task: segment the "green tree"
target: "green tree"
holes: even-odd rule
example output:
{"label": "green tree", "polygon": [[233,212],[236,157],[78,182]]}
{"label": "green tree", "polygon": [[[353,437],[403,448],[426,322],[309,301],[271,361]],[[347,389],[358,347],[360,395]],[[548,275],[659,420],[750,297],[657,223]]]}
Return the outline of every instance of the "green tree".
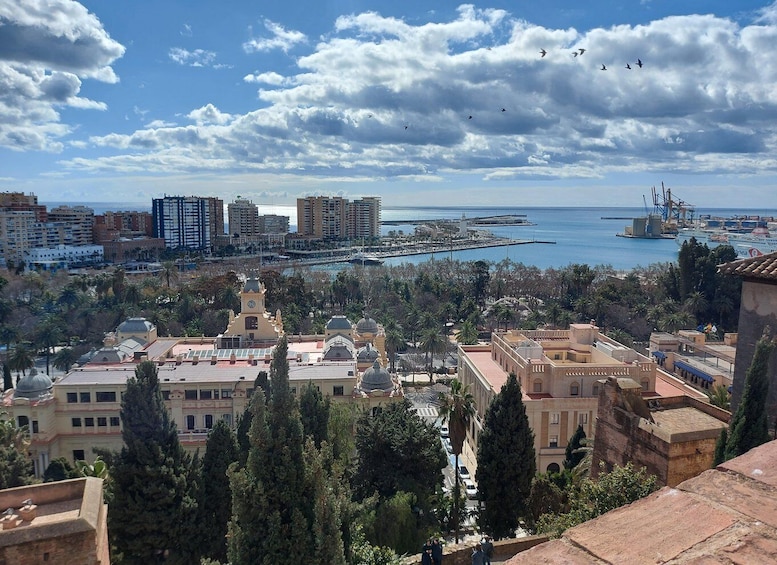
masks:
{"label": "green tree", "polygon": [[716,385],[710,390],[706,391],[706,393],[709,398],[711,404],[725,410],[730,410],[730,394],[726,386],[722,385]]}
{"label": "green tree", "polygon": [[68,479],[77,478],[81,476],[77,469],[75,469],[65,457],[60,457],[52,460],[44,472],[43,479],[44,482],[51,482],[64,480]]}
{"label": "green tree", "polygon": [[[459,458],[462,452],[467,430],[476,411],[474,397],[470,391],[470,384],[465,385],[457,379],[452,379],[450,386],[450,391],[440,393],[438,413],[442,422],[448,424],[449,430],[449,435],[455,459],[455,469],[459,468]],[[459,531],[458,498],[460,494],[459,483],[459,475],[457,471],[454,478],[453,501],[453,521],[456,526],[455,540],[458,544]]]}
{"label": "green tree", "polygon": [[580,448],[583,446],[583,441],[586,437],[586,435],[582,425],[579,425],[575,432],[568,442],[565,453],[565,458],[563,465],[565,469],[573,469],[584,458],[585,454]]}
{"label": "green tree", "polygon": [[69,347],[63,347],[54,355],[53,366],[57,369],[64,372],[68,372],[73,365],[74,365],[78,358],[73,349]]}
{"label": "green tree", "polygon": [[527,508],[526,523],[529,530],[535,530],[537,522],[543,514],[560,514],[567,511],[567,493],[546,473],[539,473],[532,480],[530,494],[527,504]]}
{"label": "green tree", "polygon": [[485,413],[483,427],[479,440],[477,478],[480,499],[486,504],[481,514],[481,527],[498,539],[514,536],[521,518],[527,516],[527,503],[536,469],[534,445],[534,435],[530,427],[522,399],[520,385],[514,373],[510,373],[506,382]]}
{"label": "green tree", "polygon": [[458,332],[456,335],[456,341],[461,344],[466,345],[473,345],[478,343],[478,331],[474,324],[468,319],[462,323]]}
{"label": "green tree", "polygon": [[728,432],[727,428],[723,428],[717,440],[714,455],[713,468],[715,468],[726,460],[725,456],[725,452],[728,439]]}
{"label": "green tree", "polygon": [[13,388],[13,381],[12,376],[11,369],[8,363],[4,361],[3,366],[3,390],[5,391],[9,390]]}
{"label": "green tree", "polygon": [[321,443],[328,439],[328,425],[331,402],[329,398],[324,399],[318,387],[310,382],[302,388],[300,399],[300,416],[305,436],[311,437],[317,448],[321,448]]}
{"label": "green tree", "polygon": [[11,353],[7,361],[11,369],[17,372],[17,382],[19,373],[25,375],[27,370],[35,366],[35,358],[32,351],[28,347],[23,344],[17,344]]}
{"label": "green tree", "polygon": [[445,353],[447,342],[446,338],[438,328],[432,328],[427,330],[423,333],[420,347],[429,360],[428,363],[430,378],[433,370],[434,360],[435,354]]}
{"label": "green tree", "polygon": [[559,536],[568,528],[594,518],[644,497],[658,489],[657,477],[647,473],[644,467],[636,470],[631,462],[622,467],[616,465],[612,472],[600,474],[598,480],[585,479],[578,489],[569,493],[570,512],[559,514],[544,514],[538,521],[537,532]]}
{"label": "green tree", "polygon": [[744,388],[740,402],[730,424],[724,459],[728,460],[743,454],[751,449],[769,441],[769,435],[766,405],[769,389],[768,363],[770,355],[774,347],[774,341],[767,335],[768,329],[756,344],[755,350],[752,361],[746,373]]}
{"label": "green tree", "polygon": [[113,544],[122,557],[122,563],[191,563],[196,560],[193,551],[197,541],[195,531],[197,509],[192,480],[191,460],[179,443],[177,430],[162,400],[156,366],[153,362],[145,361],[137,366],[134,377],[128,379],[121,406],[122,436],[125,443],[112,468],[111,499],[108,518]]}
{"label": "green tree", "polygon": [[29,433],[26,426],[17,427],[12,419],[8,418],[6,413],[2,412],[0,416],[0,490],[34,483],[34,465],[27,455],[27,449],[29,445]]}
{"label": "green tree", "polygon": [[205,453],[202,460],[202,478],[198,500],[199,514],[201,555],[223,562],[227,562],[227,528],[231,515],[231,496],[229,480],[227,473],[229,466],[238,460],[236,436],[225,421],[220,419],[209,433]]}

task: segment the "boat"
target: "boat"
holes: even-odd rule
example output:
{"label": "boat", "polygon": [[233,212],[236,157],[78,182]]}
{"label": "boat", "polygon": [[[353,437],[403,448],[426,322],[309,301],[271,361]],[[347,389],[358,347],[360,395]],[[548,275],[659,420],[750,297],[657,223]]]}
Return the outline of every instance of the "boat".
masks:
{"label": "boat", "polygon": [[704,244],[711,248],[721,245],[729,245],[733,247],[739,258],[748,258],[777,252],[777,236],[771,235],[767,227],[759,226],[746,233],[717,228],[709,229],[698,228],[679,230],[676,241],[679,246],[693,238],[700,244]]}
{"label": "boat", "polygon": [[370,254],[362,252],[357,252],[349,258],[348,262],[352,264],[356,264],[366,266],[371,266],[382,265],[384,262],[384,260],[375,255]]}

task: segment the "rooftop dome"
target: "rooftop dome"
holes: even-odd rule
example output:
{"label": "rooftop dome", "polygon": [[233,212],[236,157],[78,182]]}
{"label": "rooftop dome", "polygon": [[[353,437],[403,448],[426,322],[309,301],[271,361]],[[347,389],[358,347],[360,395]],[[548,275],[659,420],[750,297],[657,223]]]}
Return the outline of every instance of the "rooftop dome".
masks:
{"label": "rooftop dome", "polygon": [[258,278],[250,278],[246,280],[243,290],[245,292],[261,292],[261,284]]}
{"label": "rooftop dome", "polygon": [[351,322],[348,320],[346,316],[338,315],[332,317],[328,322],[326,328],[328,330],[351,330],[352,328]]}
{"label": "rooftop dome", "polygon": [[369,333],[376,334],[378,331],[378,326],[377,322],[373,319],[366,315],[357,323],[356,329],[360,333]]}
{"label": "rooftop dome", "polygon": [[44,373],[40,373],[33,367],[28,374],[22,377],[14,389],[14,398],[20,398],[37,399],[46,394],[51,390],[53,383],[51,379]]}
{"label": "rooftop dome", "polygon": [[372,345],[368,343],[365,347],[360,349],[357,355],[358,362],[373,362],[378,359],[379,353]]}
{"label": "rooftop dome", "polygon": [[366,369],[362,376],[360,388],[364,391],[368,391],[381,390],[385,391],[393,389],[393,382],[389,373],[385,368],[381,367],[380,363],[376,360],[371,368]]}
{"label": "rooftop dome", "polygon": [[130,318],[121,323],[117,328],[118,332],[125,333],[146,333],[154,328],[153,324],[144,318],[140,317],[136,318]]}

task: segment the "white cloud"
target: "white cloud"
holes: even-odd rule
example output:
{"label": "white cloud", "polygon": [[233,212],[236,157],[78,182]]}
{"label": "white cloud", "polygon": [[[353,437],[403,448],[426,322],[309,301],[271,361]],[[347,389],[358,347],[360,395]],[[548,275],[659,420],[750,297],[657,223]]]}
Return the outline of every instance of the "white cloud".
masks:
{"label": "white cloud", "polygon": [[269,37],[254,38],[244,43],[243,48],[246,53],[265,52],[278,49],[286,52],[297,44],[306,42],[306,36],[302,32],[291,30],[287,30],[281,25],[266,19],[263,22],[265,29],[271,33]]}
{"label": "white cloud", "polygon": [[[500,10],[480,10],[465,4],[452,21],[415,24],[370,13],[340,17],[331,33],[295,61],[297,70],[291,74],[265,68],[245,76],[243,82],[268,86],[259,91],[260,107],[240,115],[221,112],[214,103],[184,113],[192,126],[152,125],[129,134],[110,134],[92,138],[92,144],[116,149],[110,158],[70,160],[68,167],[104,171],[255,172],[357,179],[424,179],[475,173],[486,180],[597,178],[611,171],[636,171],[756,175],[777,172],[777,63],[771,46],[777,44],[777,23],[741,24],[711,15],[674,16],[641,25],[586,30],[550,29],[517,20]],[[288,48],[303,41],[281,42],[286,30],[270,22],[271,41],[248,48]],[[63,79],[62,92],[75,85]]]}
{"label": "white cloud", "polygon": [[190,51],[184,48],[174,47],[169,50],[168,55],[171,60],[180,65],[195,67],[205,67],[212,66],[216,58],[216,53],[214,52],[201,49],[197,49]]}
{"label": "white cloud", "polygon": [[106,33],[98,19],[79,3],[68,0],[29,0],[22,2],[11,0],[0,0],[0,145],[11,149],[59,151],[64,147],[57,139],[69,133],[71,128],[60,122],[59,107],[105,110],[106,104],[79,96],[83,78],[111,83],[119,82],[110,64],[123,55],[125,48]]}

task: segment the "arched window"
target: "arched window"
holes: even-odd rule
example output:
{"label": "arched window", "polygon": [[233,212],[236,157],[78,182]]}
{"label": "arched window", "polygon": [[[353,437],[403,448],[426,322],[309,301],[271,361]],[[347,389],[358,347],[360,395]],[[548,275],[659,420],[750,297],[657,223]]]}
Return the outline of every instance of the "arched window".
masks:
{"label": "arched window", "polygon": [[533,383],[533,392],[536,393],[541,393],[542,391],[542,379],[535,379]]}
{"label": "arched window", "polygon": [[579,396],[580,394],[580,387],[579,383],[575,382],[573,382],[570,386],[570,396]]}
{"label": "arched window", "polygon": [[548,473],[559,473],[560,471],[560,467],[556,462],[549,464],[546,469]]}

